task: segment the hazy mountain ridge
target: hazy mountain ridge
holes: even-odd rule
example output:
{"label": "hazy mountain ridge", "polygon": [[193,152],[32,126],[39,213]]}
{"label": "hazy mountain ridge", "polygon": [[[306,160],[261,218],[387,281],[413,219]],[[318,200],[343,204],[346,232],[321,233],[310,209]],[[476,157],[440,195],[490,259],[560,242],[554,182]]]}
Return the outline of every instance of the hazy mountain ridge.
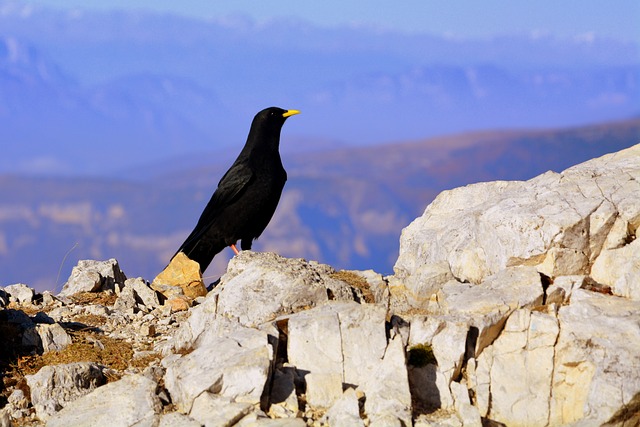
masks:
{"label": "hazy mountain ridge", "polygon": [[234,146],[245,138],[248,124],[258,109],[271,105],[300,109],[305,114],[287,125],[286,134],[364,145],[484,128],[568,126],[630,117],[640,113],[640,55],[637,43],[605,39],[593,35],[571,39],[534,35],[502,36],[479,40],[450,38],[427,34],[403,34],[366,27],[321,28],[301,21],[280,20],[258,23],[241,17],[201,20],[144,12],[62,12],[5,0],[0,3],[0,140],[11,141],[0,163],[0,171],[13,172],[112,175],[128,167],[188,153]]}
{"label": "hazy mountain ridge", "polygon": [[[442,190],[482,180],[529,178],[550,169],[560,170],[589,158],[636,144],[640,141],[640,119],[572,129],[540,131],[479,132],[390,145],[348,148],[282,155],[290,177],[273,221],[255,245],[257,251],[275,251],[285,256],[316,259],[339,268],[373,269],[388,274],[396,258],[400,232]],[[185,169],[183,173],[164,175],[162,169],[157,169],[156,177],[143,181],[100,179],[42,178],[7,175],[0,177],[0,282],[4,286],[21,280],[41,289],[55,286],[58,273],[64,279],[78,259],[104,259],[114,257],[134,276],[152,277],[162,269],[194,224],[229,162],[213,157],[198,156],[212,165]],[[206,275],[211,282],[225,269],[230,250],[217,257]]]}

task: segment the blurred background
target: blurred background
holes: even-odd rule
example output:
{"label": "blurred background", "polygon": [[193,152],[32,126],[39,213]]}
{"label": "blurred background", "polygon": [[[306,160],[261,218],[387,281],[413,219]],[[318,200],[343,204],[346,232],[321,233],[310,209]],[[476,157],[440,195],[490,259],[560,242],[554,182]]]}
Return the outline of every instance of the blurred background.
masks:
{"label": "blurred background", "polygon": [[[23,282],[40,290],[60,290],[78,259],[117,259],[127,276],[153,280],[191,230],[220,179],[242,147],[255,112],[272,105],[303,111],[284,125],[280,150],[290,177],[275,217],[253,249],[316,260],[344,269],[371,269],[390,275],[398,253],[400,233],[443,190],[475,182],[500,179],[528,179],[547,170],[559,171],[588,159],[640,143],[640,4],[637,0],[495,1],[370,0],[366,5],[339,1],[215,2],[206,1],[0,0],[0,286]],[[205,274],[207,284],[224,272],[231,250],[221,253]]]}

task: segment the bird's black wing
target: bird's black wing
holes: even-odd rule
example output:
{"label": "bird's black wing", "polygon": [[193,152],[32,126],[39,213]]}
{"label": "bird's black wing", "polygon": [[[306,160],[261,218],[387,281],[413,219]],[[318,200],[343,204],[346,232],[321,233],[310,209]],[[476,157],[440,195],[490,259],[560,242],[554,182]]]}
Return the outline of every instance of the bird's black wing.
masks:
{"label": "bird's black wing", "polygon": [[237,160],[219,181],[218,186],[204,212],[211,207],[214,213],[224,208],[233,202],[244,190],[249,183],[253,181],[254,175],[252,169],[248,166],[247,162]]}
{"label": "bird's black wing", "polygon": [[218,186],[200,217],[197,224],[192,232],[178,250],[178,252],[185,249],[190,243],[198,240],[215,223],[218,216],[227,206],[233,202],[243,193],[246,188],[255,178],[254,173],[245,161],[238,159],[225,174],[221,179]]}

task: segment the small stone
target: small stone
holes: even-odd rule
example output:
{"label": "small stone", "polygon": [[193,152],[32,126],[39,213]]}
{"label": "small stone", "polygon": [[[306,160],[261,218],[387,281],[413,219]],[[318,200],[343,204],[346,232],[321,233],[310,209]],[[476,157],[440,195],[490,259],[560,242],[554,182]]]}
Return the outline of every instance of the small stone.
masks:
{"label": "small stone", "polygon": [[11,427],[12,425],[11,418],[9,412],[9,408],[6,407],[1,410],[0,411],[0,427]]}
{"label": "small stone", "polygon": [[205,296],[207,291],[202,278],[202,274],[198,263],[189,259],[184,253],[180,252],[171,260],[170,264],[154,279],[151,287],[156,290],[162,292],[157,285],[179,286],[183,291],[185,296],[192,300],[200,296]]}
{"label": "small stone", "polygon": [[156,291],[151,288],[144,279],[140,278],[136,278],[134,279],[127,279],[125,282],[125,287],[129,286],[134,290],[135,295],[141,302],[145,306],[150,310],[155,308],[160,305],[158,297]]}
{"label": "small stone", "polygon": [[13,408],[18,409],[25,409],[29,406],[29,402],[22,389],[15,389],[8,398],[8,402]]}
{"label": "small stone", "polygon": [[48,313],[49,317],[53,319],[54,321],[59,322],[69,321],[73,314],[72,309],[68,306],[61,306],[55,308]]}
{"label": "small stone", "polygon": [[69,296],[81,292],[95,292],[108,289],[115,289],[117,284],[123,284],[126,279],[126,277],[120,268],[118,263],[114,258],[106,261],[80,260],[77,265],[73,268],[70,276],[59,295],[62,296]]}
{"label": "small stone", "polygon": [[184,297],[184,290],[179,286],[174,286],[161,283],[152,282],[150,286],[153,290],[161,294],[165,298],[163,299],[168,299],[179,295]]}
{"label": "small stone", "polygon": [[193,405],[189,413],[190,417],[198,421],[203,425],[210,426],[232,426],[250,412],[252,405],[248,403],[234,402],[229,398],[221,396],[217,396],[211,393],[203,392],[194,400]]}
{"label": "small stone", "polygon": [[91,343],[96,348],[101,349],[99,350],[104,350],[105,348],[104,344],[98,339],[89,335],[88,334],[85,338],[87,342]]}
{"label": "small stone", "polygon": [[172,313],[174,312],[185,311],[189,309],[190,305],[190,301],[187,297],[183,296],[175,296],[165,301],[165,305],[170,307]]}
{"label": "small stone", "polygon": [[140,335],[148,337],[152,337],[156,335],[156,329],[154,325],[152,324],[143,324],[140,328]]}
{"label": "small stone", "polygon": [[114,306],[114,310],[130,313],[130,312],[134,313],[137,311],[135,294],[133,288],[130,286],[124,286],[116,300]]}
{"label": "small stone", "polygon": [[93,315],[96,316],[107,317],[111,314],[111,310],[107,307],[102,305],[97,304],[99,305],[89,305],[85,307],[84,306],[84,310],[85,314]]}
{"label": "small stone", "polygon": [[35,294],[34,290],[30,288],[24,284],[14,284],[14,285],[5,286],[4,290],[10,295],[10,300],[19,302],[21,304],[33,302],[32,301]]}
{"label": "small stone", "polygon": [[44,353],[52,351],[60,351],[72,343],[71,337],[58,322],[51,324],[37,324],[36,329],[40,337]]}
{"label": "small stone", "polygon": [[56,302],[57,300],[50,291],[44,291],[42,294],[42,304],[46,306],[52,304]]}

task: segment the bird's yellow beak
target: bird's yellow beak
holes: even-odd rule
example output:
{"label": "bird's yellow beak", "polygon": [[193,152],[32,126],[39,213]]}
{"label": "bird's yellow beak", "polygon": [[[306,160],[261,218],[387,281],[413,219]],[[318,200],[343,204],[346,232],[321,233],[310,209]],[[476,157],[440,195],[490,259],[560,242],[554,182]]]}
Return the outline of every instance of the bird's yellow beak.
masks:
{"label": "bird's yellow beak", "polygon": [[283,118],[286,118],[300,113],[300,111],[296,110],[289,110],[284,113],[283,114]]}

